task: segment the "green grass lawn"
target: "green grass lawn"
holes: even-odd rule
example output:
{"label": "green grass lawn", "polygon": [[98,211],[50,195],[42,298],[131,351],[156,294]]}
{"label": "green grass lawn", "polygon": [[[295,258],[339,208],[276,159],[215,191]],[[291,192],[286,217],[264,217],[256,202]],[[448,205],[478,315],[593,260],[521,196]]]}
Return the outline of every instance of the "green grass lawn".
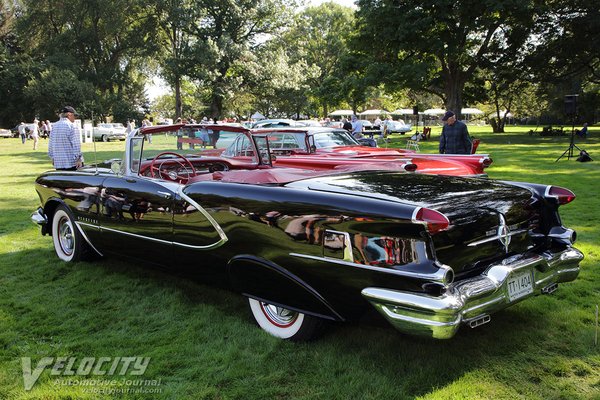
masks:
{"label": "green grass lawn", "polygon": [[[487,170],[492,179],[522,180],[570,187],[577,195],[576,201],[562,208],[563,223],[579,232],[578,246],[586,255],[578,281],[562,285],[553,295],[537,297],[494,315],[491,323],[475,330],[462,328],[453,340],[435,341],[401,335],[388,325],[338,324],[331,326],[319,341],[300,344],[288,343],[269,336],[252,323],[243,297],[113,258],[74,264],[61,263],[55,255],[50,237],[42,235],[29,219],[39,202],[33,186],[36,175],[52,167],[45,153],[48,141],[42,141],[39,150],[33,152],[31,141],[23,146],[18,139],[0,139],[0,399],[158,398],[171,399],[314,399],[600,399],[600,346],[594,346],[594,310],[600,302],[600,230],[597,223],[600,212],[600,129],[591,130],[590,138],[575,142],[599,160],[588,164],[565,159],[554,162],[568,146],[568,137],[528,136],[526,127],[509,127],[506,134],[491,134],[488,127],[470,127],[471,134],[482,140],[478,152],[491,154],[495,164]],[[24,391],[21,357],[31,357],[34,365],[44,357],[135,357],[152,358],[142,380],[160,380],[159,393],[102,394],[85,392],[85,387],[63,384],[66,376],[53,376],[47,368],[30,391]],[[124,142],[96,143],[98,161],[121,156]],[[421,152],[436,152],[440,128],[434,128],[431,141],[421,142]],[[390,145],[404,147],[407,136],[394,135]],[[83,145],[88,164],[94,161],[92,144]],[[122,382],[137,376],[114,376]]]}

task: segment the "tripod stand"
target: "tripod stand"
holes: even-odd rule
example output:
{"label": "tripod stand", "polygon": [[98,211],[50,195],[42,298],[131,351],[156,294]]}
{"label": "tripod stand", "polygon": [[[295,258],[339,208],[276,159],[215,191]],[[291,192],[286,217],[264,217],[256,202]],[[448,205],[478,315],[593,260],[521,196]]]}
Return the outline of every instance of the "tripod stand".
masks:
{"label": "tripod stand", "polygon": [[568,160],[572,157],[574,157],[573,153],[575,148],[581,152],[581,149],[574,143],[575,131],[574,127],[575,125],[575,116],[573,116],[572,121],[572,130],[570,140],[570,144],[568,148],[564,151],[562,155],[557,158],[555,162],[558,162],[560,159],[566,155]]}

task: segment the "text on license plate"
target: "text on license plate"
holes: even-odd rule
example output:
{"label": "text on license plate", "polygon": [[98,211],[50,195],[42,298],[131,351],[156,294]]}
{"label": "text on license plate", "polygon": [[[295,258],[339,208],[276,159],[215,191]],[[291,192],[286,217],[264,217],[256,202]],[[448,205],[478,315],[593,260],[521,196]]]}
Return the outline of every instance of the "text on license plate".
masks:
{"label": "text on license plate", "polygon": [[531,271],[514,274],[510,277],[507,282],[509,299],[511,302],[522,297],[527,295],[533,292],[533,280]]}

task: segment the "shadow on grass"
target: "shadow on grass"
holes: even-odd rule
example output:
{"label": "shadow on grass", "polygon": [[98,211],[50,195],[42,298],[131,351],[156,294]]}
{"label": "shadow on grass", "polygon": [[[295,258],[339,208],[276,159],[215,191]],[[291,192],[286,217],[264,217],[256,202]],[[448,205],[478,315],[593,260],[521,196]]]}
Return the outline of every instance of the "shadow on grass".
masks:
{"label": "shadow on grass", "polygon": [[[544,342],[554,350],[556,346],[556,326],[547,326],[554,307],[539,308],[525,303],[494,315],[492,323],[476,330],[462,329],[454,339],[445,342],[402,335],[378,319],[360,324],[332,324],[320,340],[305,344],[283,342],[268,336],[251,323],[245,300],[240,295],[201,284],[190,279],[111,258],[65,265],[56,258],[52,248],[42,250],[26,250],[12,253],[0,260],[0,308],[7,328],[0,335],[0,347],[13,365],[21,356],[115,356],[146,355],[152,357],[154,365],[145,379],[163,379],[168,383],[171,376],[200,376],[210,385],[223,388],[225,395],[233,387],[248,385],[240,376],[267,381],[296,396],[327,381],[337,380],[337,393],[325,391],[324,398],[355,396],[360,397],[386,396],[403,397],[421,396],[449,385],[472,371],[483,369],[501,370],[513,362],[523,364],[510,367],[519,371],[538,359],[523,361],[527,354],[537,354]],[[575,358],[585,357],[585,353],[573,345],[565,354]],[[282,384],[278,379],[282,373],[299,382]],[[340,388],[345,379],[352,379],[345,390]],[[264,391],[258,391],[252,398],[264,396]],[[240,370],[224,373],[223,368]],[[557,301],[551,301],[551,306],[558,307]]]}

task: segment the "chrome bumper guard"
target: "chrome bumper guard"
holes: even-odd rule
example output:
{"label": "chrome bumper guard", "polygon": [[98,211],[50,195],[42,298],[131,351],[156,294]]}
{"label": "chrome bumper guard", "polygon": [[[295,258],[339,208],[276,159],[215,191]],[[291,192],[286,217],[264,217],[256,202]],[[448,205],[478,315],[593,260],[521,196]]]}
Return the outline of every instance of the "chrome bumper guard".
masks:
{"label": "chrome bumper guard", "polygon": [[[540,255],[514,256],[492,265],[483,273],[477,277],[455,282],[447,286],[445,293],[437,297],[426,294],[371,287],[362,290],[362,295],[398,330],[405,333],[442,339],[447,339],[454,336],[461,323],[478,322],[470,326],[477,326],[482,319],[489,321],[489,314],[510,306],[526,298],[547,292],[546,288],[555,286],[559,283],[575,280],[579,273],[579,263],[585,258],[580,251],[569,246],[566,250],[556,253],[546,252]],[[523,273],[528,271],[533,274],[533,292],[513,301],[509,299],[508,281],[513,274]]]}
{"label": "chrome bumper guard", "polygon": [[32,222],[38,225],[43,225],[41,226],[47,225],[48,221],[46,216],[43,210],[40,206],[33,214],[32,212],[31,218]]}

